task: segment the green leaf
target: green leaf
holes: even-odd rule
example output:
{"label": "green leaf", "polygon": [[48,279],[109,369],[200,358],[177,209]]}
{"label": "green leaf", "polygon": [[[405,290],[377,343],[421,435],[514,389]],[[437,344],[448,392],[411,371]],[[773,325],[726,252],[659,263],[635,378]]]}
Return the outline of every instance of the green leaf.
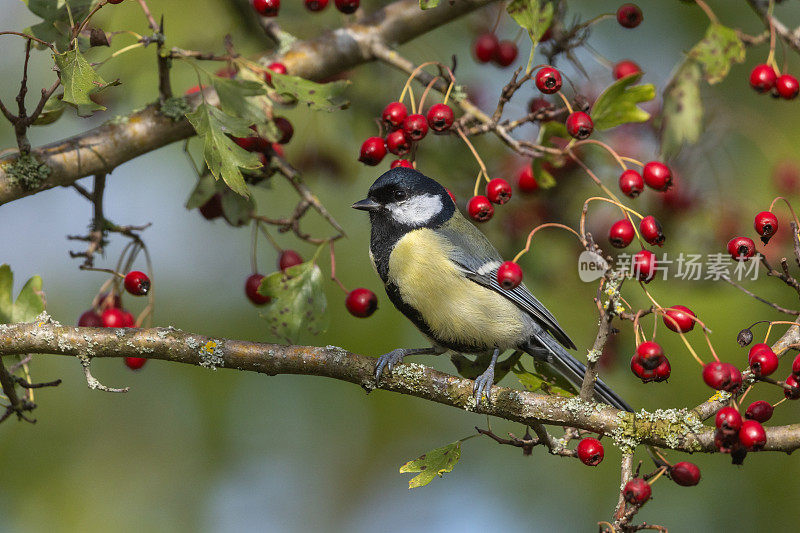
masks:
{"label": "green leaf", "polygon": [[69,12],[65,0],[23,0],[31,12],[43,20],[27,29],[25,32],[47,42],[53,43],[58,50],[69,50],[72,32],[69,13],[72,12],[72,20],[76,23],[80,23],[96,5],[99,0],[69,0]]}
{"label": "green leaf", "polygon": [[591,111],[591,117],[594,123],[594,128],[598,130],[604,130],[627,123],[636,122],[644,122],[650,118],[650,114],[638,107],[636,104],[651,100],[655,97],[655,88],[652,84],[634,85],[640,80],[642,72],[624,77],[609,86],[596,100]]}
{"label": "green leaf", "polygon": [[708,28],[703,39],[695,45],[689,53],[689,57],[697,61],[703,68],[707,82],[713,84],[721,82],[727,75],[733,62],[740,63],[745,60],[745,49],[744,44],[734,30],[720,24],[712,23]]}
{"label": "green leaf", "polygon": [[215,194],[224,190],[226,187],[223,182],[218,181],[209,173],[204,173],[199,179],[186,204],[186,209],[194,209],[203,205]]}
{"label": "green leaf", "polygon": [[664,90],[662,114],[660,127],[661,153],[662,158],[667,158],[677,155],[684,143],[691,144],[698,140],[702,132],[703,110],[699,86],[701,75],[701,68],[695,61],[687,59],[676,71],[673,77]]}
{"label": "green leaf", "polygon": [[224,217],[232,226],[236,227],[241,226],[249,222],[251,218],[251,214],[255,211],[256,207],[252,197],[245,197],[225,191],[222,195],[221,203]]}
{"label": "green leaf", "polygon": [[308,105],[311,109],[329,111],[348,108],[349,102],[341,95],[350,83],[346,80],[340,80],[324,84],[314,82],[295,76],[284,74],[270,73],[272,85],[277,93],[291,96],[300,102]]}
{"label": "green leaf", "polygon": [[419,4],[421,9],[424,10],[431,9],[437,7],[439,4],[439,0],[419,0]]}
{"label": "green leaf", "polygon": [[543,35],[550,26],[553,14],[553,5],[550,1],[543,4],[538,0],[512,0],[508,5],[507,12],[522,28],[526,29],[535,47]]}
{"label": "green leaf", "polygon": [[15,302],[12,301],[13,275],[9,265],[3,264],[0,268],[0,323],[9,323],[30,322],[44,310],[44,300],[42,296],[42,281],[40,276],[32,276],[22,288]]}
{"label": "green leaf", "polygon": [[291,343],[295,341],[301,331],[305,330],[315,335],[325,330],[327,326],[326,299],[323,287],[323,277],[320,269],[313,259],[307,262],[289,268],[284,272],[275,272],[265,277],[262,281],[258,293],[271,297],[272,301],[268,304],[265,312],[259,315],[266,320],[272,334]]}
{"label": "green leaf", "polygon": [[251,135],[250,122],[244,119],[230,115],[219,109],[204,103],[193,112],[186,115],[198,135],[202,139],[204,147],[203,153],[205,162],[216,180],[221,178],[232,190],[243,196],[250,196],[241,169],[253,169],[260,168],[261,164],[257,154],[246,151],[231,140],[229,136],[246,137]]}
{"label": "green leaf", "polygon": [[534,361],[534,372],[529,371],[520,364],[512,369],[519,380],[524,389],[530,392],[540,391],[546,394],[550,394],[567,397],[574,397],[578,390],[565,378],[553,370],[550,366],[545,363]]}
{"label": "green leaf", "polygon": [[445,446],[432,450],[421,456],[404,464],[400,469],[400,473],[420,473],[409,481],[409,489],[420,487],[427,485],[436,477],[442,477],[443,473],[451,472],[460,459],[461,451],[461,441],[456,441]]}
{"label": "green leaf", "polygon": [[47,125],[56,121],[61,117],[66,106],[61,97],[61,95],[52,95],[45,104],[40,114],[33,123],[33,125]]}
{"label": "green leaf", "polygon": [[105,110],[105,107],[92,101],[88,96],[102,90],[111,85],[104,81],[85,58],[76,48],[53,56],[57,67],[60,72],[61,82],[64,88],[62,101],[76,108],[79,116],[90,116],[95,110]]}
{"label": "green leaf", "polygon": [[543,163],[544,159],[534,159],[532,162],[533,175],[540,189],[549,189],[556,185],[556,181],[551,172],[544,168]]}

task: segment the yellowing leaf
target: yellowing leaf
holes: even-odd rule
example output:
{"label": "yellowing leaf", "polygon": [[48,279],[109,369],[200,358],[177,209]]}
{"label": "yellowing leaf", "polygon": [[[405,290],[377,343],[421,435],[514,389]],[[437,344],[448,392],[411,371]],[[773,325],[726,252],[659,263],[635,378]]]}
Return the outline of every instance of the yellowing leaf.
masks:
{"label": "yellowing leaf", "polygon": [[345,79],[323,84],[318,83],[295,76],[284,74],[270,73],[272,85],[277,93],[295,98],[298,102],[307,104],[310,109],[329,111],[348,108],[349,104],[342,94],[350,83]]}
{"label": "yellowing leaf", "polygon": [[638,73],[621,78],[607,88],[597,99],[592,107],[591,114],[595,129],[600,130],[608,129],[622,124],[634,122],[644,122],[650,118],[650,114],[637,106],[639,103],[651,100],[655,97],[655,87],[651,84],[635,85],[640,79],[643,73]]}
{"label": "yellowing leaf", "polygon": [[699,86],[701,75],[701,67],[693,60],[687,59],[676,71],[672,79],[664,90],[662,115],[660,127],[661,153],[662,158],[668,158],[677,154],[685,143],[691,144],[698,140],[702,132],[703,110]]}
{"label": "yellowing leaf", "polygon": [[249,137],[253,132],[249,127],[251,123],[244,119],[230,115],[219,109],[204,103],[193,112],[186,115],[198,135],[202,139],[204,148],[203,153],[205,162],[213,175],[216,179],[222,179],[233,190],[243,196],[250,196],[241,169],[255,169],[260,168],[261,164],[257,154],[246,151],[231,140],[229,136],[242,137]]}
{"label": "yellowing leaf", "polygon": [[272,298],[265,311],[259,315],[267,321],[272,334],[291,343],[296,340],[301,331],[305,330],[313,334],[321,333],[327,328],[326,299],[323,287],[323,277],[320,269],[313,259],[307,262],[289,268],[284,272],[275,272],[265,277],[262,281],[258,293]]}
{"label": "yellowing leaf", "polygon": [[431,9],[437,7],[439,4],[439,0],[419,0],[419,4],[421,9],[424,10]]}
{"label": "yellowing leaf", "polygon": [[710,24],[703,39],[695,45],[689,53],[689,57],[696,60],[703,68],[708,84],[714,84],[723,80],[730,70],[731,64],[735,62],[740,63],[745,60],[745,46],[734,30],[720,24]]}
{"label": "yellowing leaf", "polygon": [[461,449],[461,441],[456,441],[443,447],[432,450],[415,459],[404,464],[400,469],[400,473],[420,473],[409,481],[409,489],[420,487],[427,485],[436,477],[442,477],[443,473],[451,472],[460,459]]}
{"label": "yellowing leaf", "polygon": [[54,60],[59,71],[62,85],[64,89],[62,101],[75,107],[79,116],[88,116],[97,110],[105,110],[105,107],[92,101],[88,96],[102,90],[110,85],[102,79],[77,48],[60,54],[54,54]]}

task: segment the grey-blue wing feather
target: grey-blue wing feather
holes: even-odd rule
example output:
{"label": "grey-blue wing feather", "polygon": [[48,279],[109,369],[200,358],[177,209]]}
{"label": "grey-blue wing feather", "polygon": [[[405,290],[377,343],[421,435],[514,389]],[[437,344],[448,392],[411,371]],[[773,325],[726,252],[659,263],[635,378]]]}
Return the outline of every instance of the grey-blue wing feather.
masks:
{"label": "grey-blue wing feather", "polygon": [[[503,260],[499,253],[482,233],[457,212],[448,222],[436,230],[455,245],[451,259],[463,269],[467,278],[506,297],[537,320],[546,331],[567,348],[576,349],[575,345],[553,316],[538,299],[536,299],[523,283],[510,291],[500,287],[496,279],[497,269]],[[490,269],[485,269],[487,263],[497,263]]]}

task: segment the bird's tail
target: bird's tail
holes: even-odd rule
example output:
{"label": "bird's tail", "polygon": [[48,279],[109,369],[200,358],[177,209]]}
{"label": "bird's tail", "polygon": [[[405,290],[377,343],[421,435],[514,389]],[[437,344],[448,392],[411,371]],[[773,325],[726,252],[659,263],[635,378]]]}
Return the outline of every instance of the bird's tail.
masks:
{"label": "bird's tail", "polygon": [[[549,335],[545,333],[531,341],[522,349],[537,359],[545,361],[573,384],[579,388],[583,381],[586,369],[584,365],[567,352],[565,348]],[[596,399],[619,409],[632,412],[632,408],[606,384],[602,380],[596,379],[594,387],[594,395]]]}

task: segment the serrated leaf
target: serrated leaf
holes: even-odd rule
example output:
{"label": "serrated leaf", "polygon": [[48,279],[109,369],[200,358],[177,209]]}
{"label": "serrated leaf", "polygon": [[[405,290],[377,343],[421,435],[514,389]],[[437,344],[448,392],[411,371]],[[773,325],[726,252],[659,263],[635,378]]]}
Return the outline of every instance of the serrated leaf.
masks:
{"label": "serrated leaf", "polygon": [[224,217],[232,226],[236,227],[241,226],[249,222],[256,207],[252,197],[244,197],[237,194],[233,194],[226,191],[222,195],[221,203]]}
{"label": "serrated leaf", "polygon": [[439,4],[439,0],[419,0],[419,4],[421,9],[424,10],[431,9],[437,7]]}
{"label": "serrated leaf", "polygon": [[677,70],[664,91],[660,132],[661,148],[660,152],[662,158],[668,158],[676,155],[684,144],[691,144],[697,142],[702,132],[703,110],[699,86],[701,75],[701,67],[695,61],[687,59]]}
{"label": "serrated leaf", "polygon": [[637,104],[651,100],[655,97],[655,87],[651,84],[635,85],[640,79],[643,73],[638,73],[621,78],[607,88],[597,99],[592,107],[591,114],[595,129],[604,130],[627,123],[636,122],[644,122],[650,118],[650,114],[637,106]]}
{"label": "serrated leaf", "polygon": [[9,323],[30,322],[44,310],[44,301],[42,295],[42,281],[40,276],[32,276],[22,288],[15,302],[12,300],[13,280],[13,274],[8,264],[2,264],[0,268],[0,323]]}
{"label": "serrated leaf", "polygon": [[246,151],[231,140],[229,136],[246,137],[252,134],[248,120],[232,116],[217,108],[203,103],[193,112],[186,115],[198,135],[202,139],[204,148],[203,153],[205,162],[215,179],[221,179],[233,190],[243,196],[250,196],[241,169],[255,169],[260,167],[261,163],[257,154]]}
{"label": "serrated leaf", "polygon": [[33,125],[47,125],[53,123],[59,119],[62,115],[66,105],[61,98],[61,95],[52,95],[45,104],[40,114],[33,123]]}
{"label": "serrated leaf", "polygon": [[326,299],[323,287],[323,277],[320,269],[313,259],[312,260],[289,268],[284,272],[276,272],[264,277],[258,291],[262,295],[271,297],[272,301],[267,306],[265,312],[260,314],[261,318],[265,319],[272,334],[291,343],[295,341],[300,333],[305,330],[316,336],[327,328]]}
{"label": "serrated leaf", "polygon": [[272,86],[278,94],[288,95],[294,98],[299,102],[307,104],[311,109],[329,111],[344,109],[349,106],[349,102],[341,95],[350,83],[348,80],[340,80],[323,84],[318,83],[295,76],[286,74],[270,73]]}
{"label": "serrated leaf", "polygon": [[720,82],[726,77],[733,62],[740,63],[745,60],[745,49],[744,44],[733,29],[719,24],[712,23],[708,28],[703,39],[695,45],[689,53],[689,57],[697,61],[703,68],[707,82],[713,84]]}
{"label": "serrated leaf", "polygon": [[237,79],[231,79],[219,77],[212,78],[212,83],[220,100],[220,107],[227,113],[245,119],[255,126],[259,136],[272,142],[276,141],[280,136],[278,129],[268,117],[272,115],[272,101],[266,96],[268,87],[264,82],[262,75],[246,68],[242,68]]}
{"label": "serrated leaf", "polygon": [[75,107],[79,116],[90,116],[95,110],[105,110],[105,107],[92,101],[88,96],[102,90],[109,86],[95,70],[77,48],[63,53],[53,55],[57,67],[60,73],[61,83],[64,88],[62,101]]}
{"label": "serrated leaf", "polygon": [[507,7],[508,14],[523,28],[527,31],[534,45],[540,40],[542,36],[550,26],[553,14],[553,4],[550,2],[545,2],[543,6],[539,0],[512,0]]}
{"label": "serrated leaf", "polygon": [[[44,20],[30,27],[25,32],[47,42],[53,43],[58,50],[69,50],[72,30],[70,19],[65,0],[23,0],[32,13]],[[95,6],[99,0],[70,0],[69,5],[72,15],[72,20],[76,23],[80,23]]]}
{"label": "serrated leaf", "polygon": [[420,487],[427,485],[436,477],[442,477],[443,473],[451,472],[460,459],[461,449],[461,441],[456,441],[445,446],[432,450],[413,460],[407,462],[399,469],[400,473],[420,473],[409,481],[409,489]]}

